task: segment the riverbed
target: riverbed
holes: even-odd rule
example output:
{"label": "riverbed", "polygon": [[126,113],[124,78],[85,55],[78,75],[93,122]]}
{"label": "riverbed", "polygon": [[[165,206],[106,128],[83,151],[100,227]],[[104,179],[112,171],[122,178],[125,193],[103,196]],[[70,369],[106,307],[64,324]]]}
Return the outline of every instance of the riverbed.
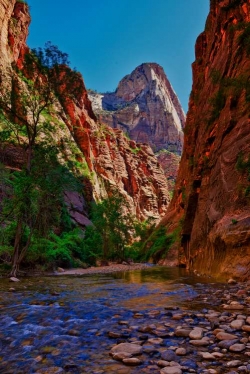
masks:
{"label": "riverbed", "polygon": [[[250,354],[248,339],[249,332],[231,328],[231,322],[242,317],[246,326],[249,311],[245,284],[230,284],[190,275],[183,269],[160,267],[151,267],[147,269],[108,274],[76,275],[24,278],[14,285],[6,279],[0,279],[0,374],[30,374],[79,373],[102,374],[168,373],[231,373],[246,372]],[[110,353],[112,348],[124,343],[137,344],[141,351],[126,362]],[[233,344],[245,344],[241,351],[230,351],[230,347],[219,347],[220,341],[213,332],[216,328],[227,333],[236,334]],[[201,340],[207,338],[207,344],[192,345],[190,336],[180,330],[192,331],[198,327],[201,331]],[[232,302],[239,303],[239,309],[223,310],[223,304]],[[209,359],[205,358],[204,353],[213,354]],[[234,360],[240,362],[228,366]],[[239,342],[244,338],[244,343]]]}

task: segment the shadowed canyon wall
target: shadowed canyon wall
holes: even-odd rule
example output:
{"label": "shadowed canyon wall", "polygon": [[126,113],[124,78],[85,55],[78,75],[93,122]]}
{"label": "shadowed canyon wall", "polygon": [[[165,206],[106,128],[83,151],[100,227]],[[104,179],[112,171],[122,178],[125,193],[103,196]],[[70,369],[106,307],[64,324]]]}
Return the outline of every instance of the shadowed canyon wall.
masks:
{"label": "shadowed canyon wall", "polygon": [[219,274],[231,274],[244,278],[250,276],[250,133],[250,2],[246,0],[211,0],[209,13],[204,32],[198,37],[195,49],[196,59],[193,65],[193,84],[189,105],[185,130],[184,147],[174,196],[167,214],[162,222],[168,227],[182,226],[182,241],[181,250],[184,255],[184,260],[189,268],[200,273]]}

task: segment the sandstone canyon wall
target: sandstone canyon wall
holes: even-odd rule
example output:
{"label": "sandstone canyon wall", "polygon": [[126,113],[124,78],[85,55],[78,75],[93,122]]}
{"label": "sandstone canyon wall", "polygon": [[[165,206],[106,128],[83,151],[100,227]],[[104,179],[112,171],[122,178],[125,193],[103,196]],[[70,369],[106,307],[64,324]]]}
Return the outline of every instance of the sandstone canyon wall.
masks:
{"label": "sandstone canyon wall", "polygon": [[136,68],[133,72],[122,79],[119,83],[116,91],[112,93],[98,94],[92,91],[89,92],[89,97],[93,103],[93,107],[101,122],[109,124],[112,128],[118,128],[124,131],[132,140],[149,144],[155,152],[165,149],[181,154],[183,142],[183,129],[185,121],[185,115],[178,99],[162,67],[155,63],[144,63]]}
{"label": "sandstone canyon wall", "polygon": [[209,14],[204,32],[198,37],[195,49],[196,59],[193,65],[193,85],[189,105],[185,130],[184,147],[174,196],[167,214],[162,223],[171,228],[182,224],[182,247],[188,267],[201,273],[207,273],[215,275],[232,274],[245,279],[250,276],[250,136],[250,0],[211,0]]}
{"label": "sandstone canyon wall", "polygon": [[176,176],[183,145],[183,130],[185,122],[185,115],[178,99],[162,67],[155,63],[143,63],[132,72],[121,80],[115,92],[101,94],[89,89],[88,95],[92,103],[93,109],[99,121],[116,129],[120,129],[133,140],[149,144],[156,154],[157,158],[165,173],[168,183],[169,190],[172,190]]}
{"label": "sandstone canyon wall", "polygon": [[[131,212],[141,219],[153,216],[157,219],[165,213],[170,199],[166,181],[162,170],[150,147],[145,144],[137,144],[132,140],[128,140],[119,129],[111,129],[104,125],[99,124],[93,111],[82,79],[80,75],[78,84],[81,88],[81,94],[77,95],[65,104],[59,103],[54,108],[54,119],[52,123],[55,128],[55,136],[62,142],[66,139],[74,143],[77,148],[77,160],[88,169],[89,176],[85,180],[86,195],[91,199],[99,200],[110,195],[114,189],[118,189],[128,202]],[[14,0],[0,0],[0,54],[1,80],[14,74],[11,64],[15,63],[21,69],[24,53],[29,52],[26,42],[30,20],[28,7],[25,3]],[[66,197],[72,209],[77,205],[75,197],[69,201],[73,197]],[[16,150],[10,148],[8,156],[10,163],[11,155],[16,158]],[[83,215],[80,219],[76,213],[74,218],[84,225],[85,219]],[[65,125],[63,129],[58,127],[58,122]],[[75,211],[80,214],[79,209]]]}

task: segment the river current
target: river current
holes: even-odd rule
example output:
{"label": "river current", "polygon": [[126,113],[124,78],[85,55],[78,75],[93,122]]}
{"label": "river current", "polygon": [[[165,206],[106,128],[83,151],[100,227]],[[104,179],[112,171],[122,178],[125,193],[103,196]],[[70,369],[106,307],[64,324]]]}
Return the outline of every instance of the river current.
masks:
{"label": "river current", "polygon": [[[207,302],[204,297],[204,305],[195,305],[193,301],[203,287],[202,281],[213,288],[212,280],[189,276],[184,270],[163,267],[153,267],[146,270],[140,270],[123,273],[93,275],[89,276],[58,276],[30,278],[24,278],[18,283],[12,284],[6,279],[0,279],[0,373],[4,374],[63,373],[118,374],[160,372],[155,370],[150,371],[150,359],[139,368],[127,367],[111,358],[108,352],[119,340],[108,337],[109,331],[116,331],[118,325],[124,324],[120,341],[127,338],[133,339],[133,331],[144,322],[156,323],[167,308],[195,309],[205,307]],[[133,326],[129,331],[125,330],[127,325]],[[171,339],[165,343],[171,346]],[[15,287],[15,291],[10,291],[11,287]]]}

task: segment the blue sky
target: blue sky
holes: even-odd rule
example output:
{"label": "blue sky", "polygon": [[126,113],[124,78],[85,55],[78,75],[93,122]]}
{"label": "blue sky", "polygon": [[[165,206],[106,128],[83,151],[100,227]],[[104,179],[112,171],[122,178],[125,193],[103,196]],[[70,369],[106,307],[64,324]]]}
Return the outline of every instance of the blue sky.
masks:
{"label": "blue sky", "polygon": [[172,85],[178,96],[185,111],[187,110],[188,102],[192,81],[191,64],[194,60],[194,46],[197,36],[204,30],[205,22],[209,8],[209,0],[70,0],[56,0],[28,0],[31,10],[32,21],[28,43],[31,48],[42,46],[49,40],[64,52],[68,53],[72,66],[82,73],[86,86],[101,92],[112,91],[116,88],[118,83],[125,75],[130,73],[139,65],[144,62],[156,62],[163,67]]}

